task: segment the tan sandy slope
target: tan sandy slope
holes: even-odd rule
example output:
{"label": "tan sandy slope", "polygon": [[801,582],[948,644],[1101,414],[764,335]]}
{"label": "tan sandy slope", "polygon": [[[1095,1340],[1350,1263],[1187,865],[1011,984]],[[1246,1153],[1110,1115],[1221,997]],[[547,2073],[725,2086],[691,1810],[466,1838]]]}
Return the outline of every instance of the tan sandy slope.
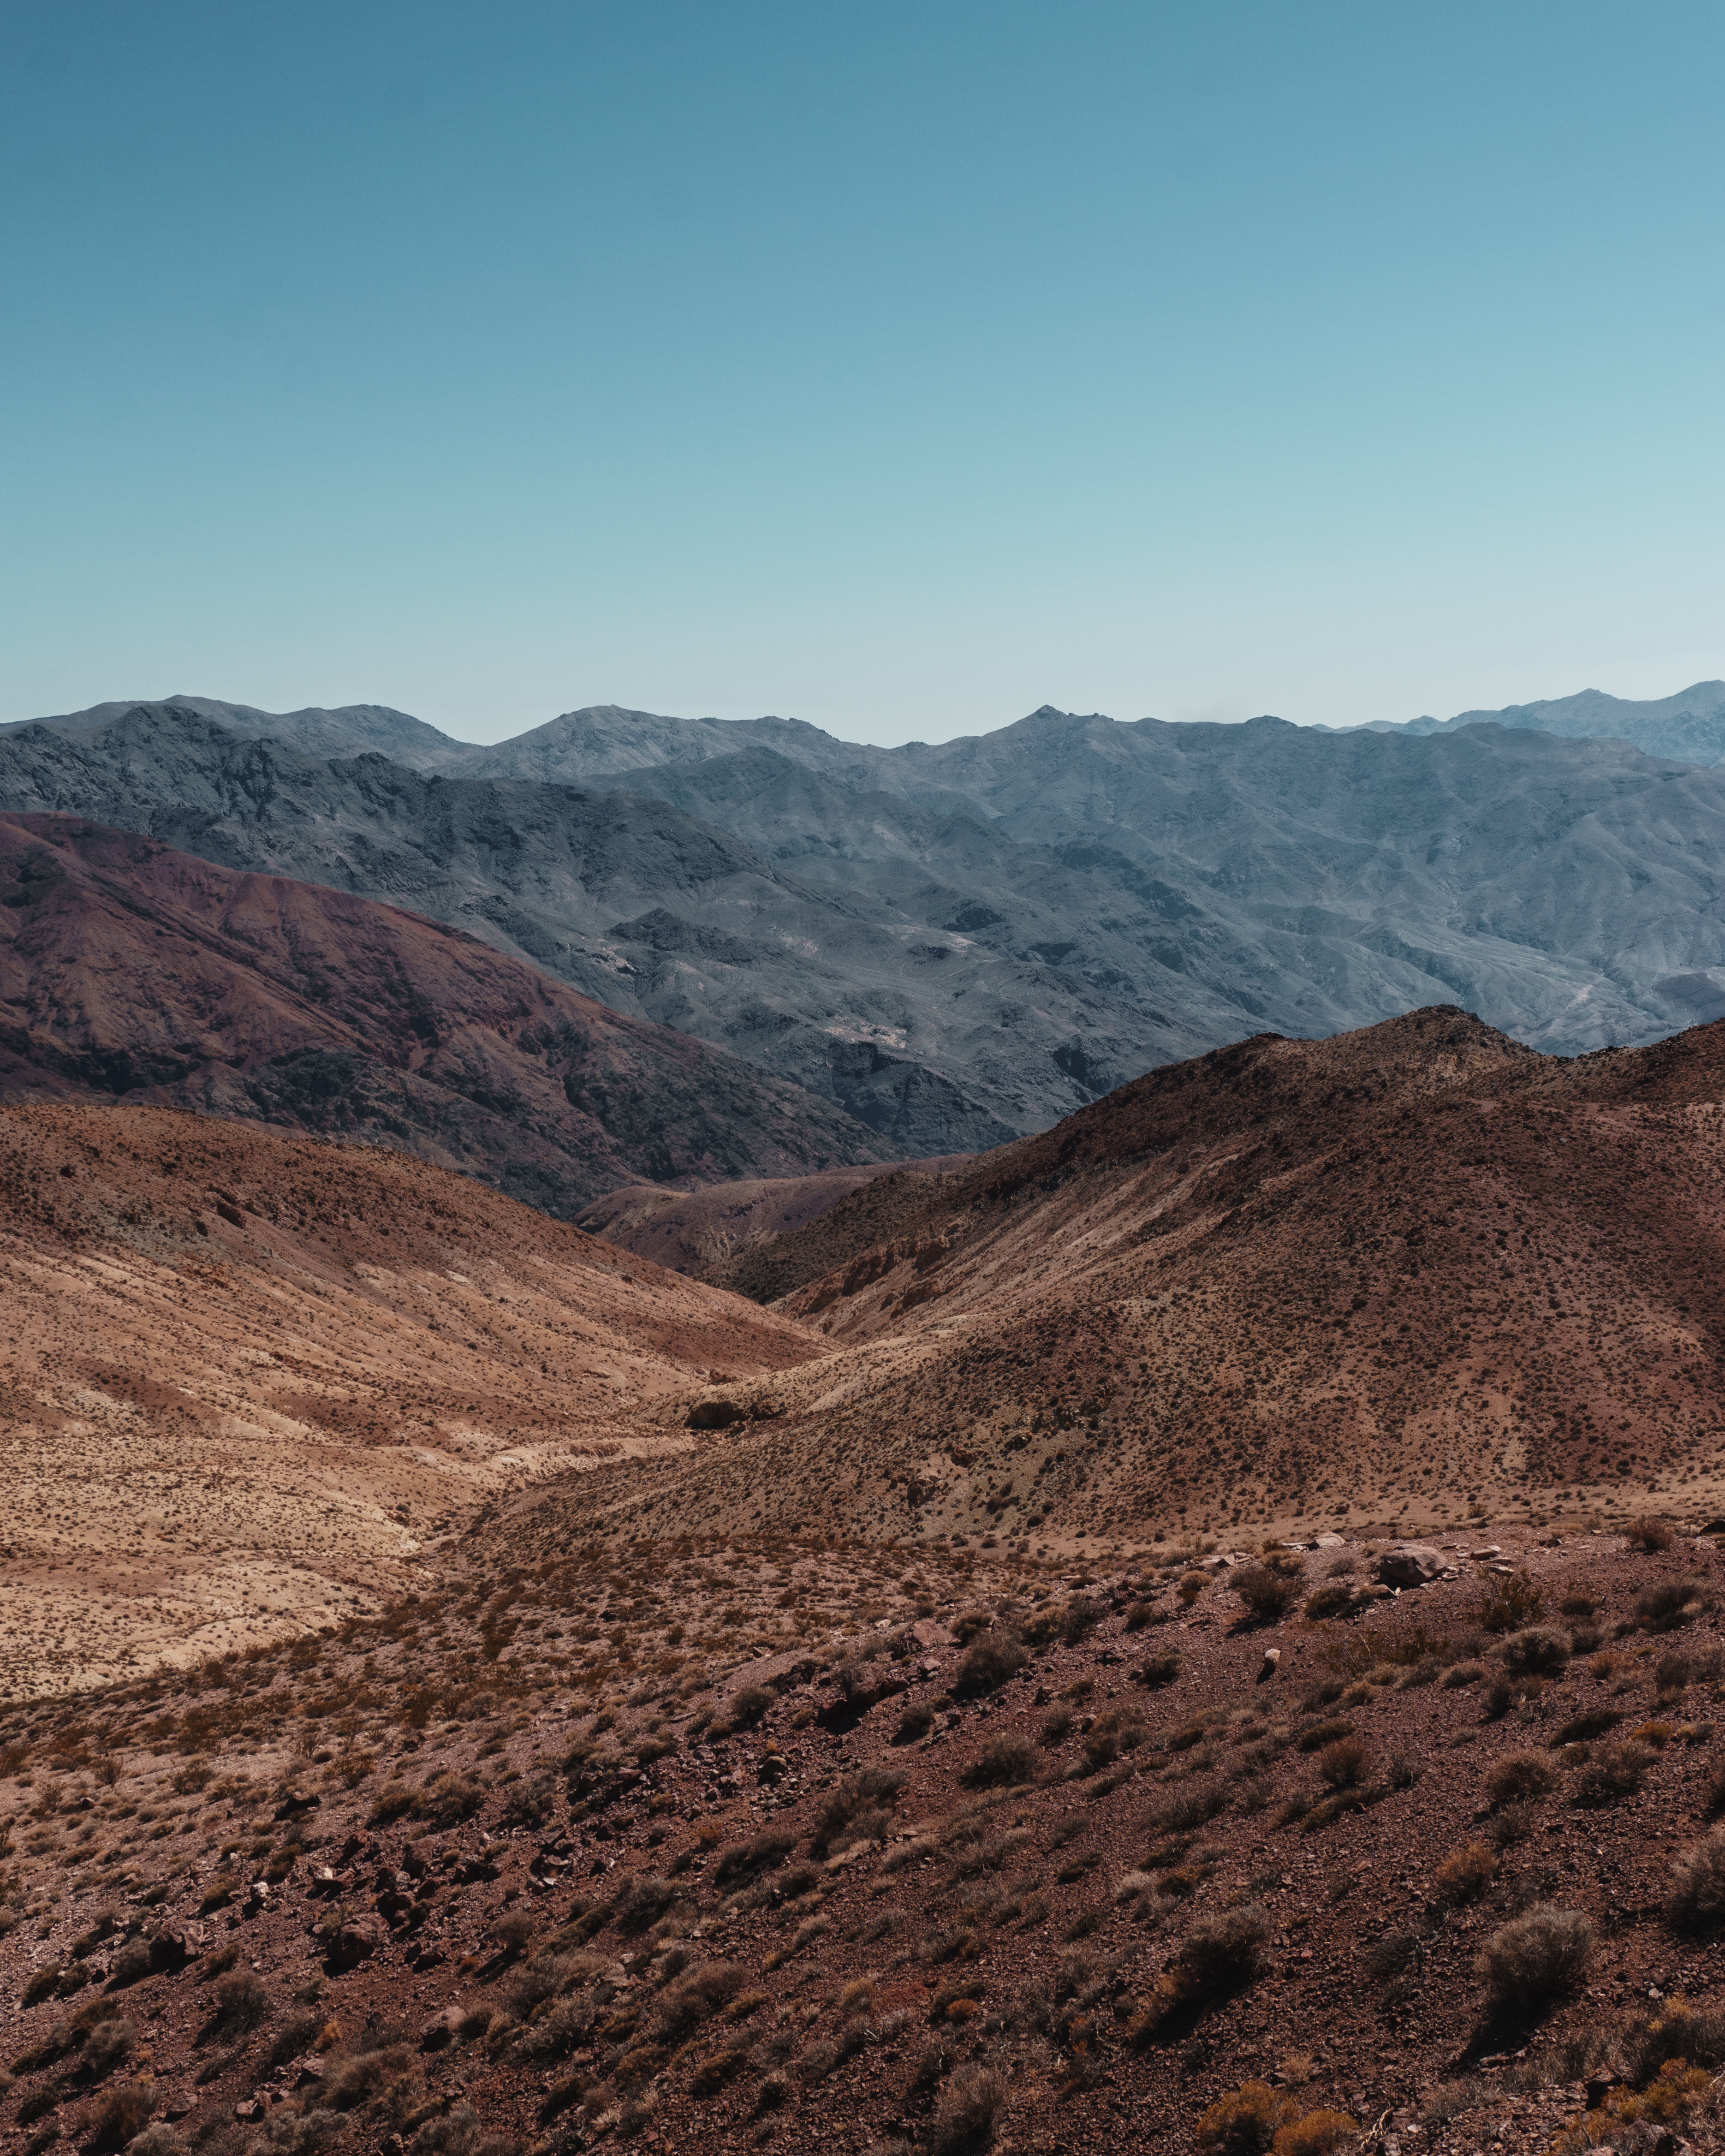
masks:
{"label": "tan sandy slope", "polygon": [[775,1371],[819,1351],[819,1343],[789,1322],[612,1250],[466,1178],[400,1154],[293,1139],[168,1110],[39,1106],[0,1109],[0,1692],[90,1683],[169,1653],[186,1661],[291,1624],[316,1623],[404,1584],[436,1538],[455,1532],[495,1495],[550,1471],[691,1444],[686,1431],[637,1429],[629,1412],[708,1376]]}

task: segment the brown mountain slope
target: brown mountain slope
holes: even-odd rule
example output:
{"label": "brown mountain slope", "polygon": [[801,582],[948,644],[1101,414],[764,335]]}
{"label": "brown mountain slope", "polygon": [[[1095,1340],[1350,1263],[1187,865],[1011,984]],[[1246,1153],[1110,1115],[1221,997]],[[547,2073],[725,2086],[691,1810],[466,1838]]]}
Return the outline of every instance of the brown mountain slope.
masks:
{"label": "brown mountain slope", "polygon": [[[961,1154],[909,1163],[901,1170],[890,1163],[829,1170],[796,1178],[773,1178],[712,1184],[685,1194],[658,1186],[632,1187],[607,1193],[583,1214],[578,1224],[626,1250],[762,1301],[773,1301],[829,1268],[829,1250],[849,1250],[859,1240],[877,1240],[900,1210],[917,1209],[927,1198],[927,1178],[968,1168],[975,1156]],[[843,1209],[835,1244],[823,1238],[819,1224]],[[865,1187],[884,1178],[894,1183],[894,1192],[880,1198],[865,1195]]]}
{"label": "brown mountain slope", "polygon": [[465,1177],[378,1147],[330,1146],[168,1110],[14,1105],[0,1116],[0,1693],[67,1688],[171,1653],[181,1660],[332,1614],[404,1584],[433,1546],[501,1493],[537,1474],[687,1445],[688,1435],[626,1424],[639,1404],[698,1383],[711,1371],[775,1372],[818,1347],[788,1321],[613,1250]]}
{"label": "brown mountain slope", "polygon": [[1725,1501],[1725,1024],[1570,1064],[1533,1055],[1458,1011],[1438,1009],[1322,1044],[1265,1038],[1143,1078],[1045,1135],[1001,1150],[783,1306],[851,1352],[775,1382],[778,1412],[639,1482],[540,1493],[534,1504],[650,1527],[793,1520],[870,1536],[1005,1534],[1037,1547],[1132,1540],[1210,1521],[1269,1525],[1345,1517],[1432,1523],[1484,1504],[1633,1506],[1658,1496],[1706,1511]]}
{"label": "brown mountain slope", "polygon": [[[1370,1580],[1369,1545],[1283,1553],[1289,1614],[1271,1627],[1245,1624],[1233,1571],[1180,1584],[1195,1546],[1153,1568],[1072,1575],[972,1551],[835,1550],[804,1540],[531,1553],[488,1536],[377,1617],[160,1680],[1,1713],[0,2008],[12,2032],[0,2116],[7,2149],[110,2149],[153,2107],[151,2156],[284,2156],[637,2149],[703,2156],[761,2147],[821,2156],[1190,2156],[1266,2148],[1264,2128],[1286,2121],[1284,2149],[1507,2156],[1720,2154],[1725,1969],[1717,1918],[1718,1559],[1695,1543],[1649,1554],[1611,1537],[1506,1531],[1516,1581],[1452,1549],[1453,1576],[1343,1621],[1303,1618],[1301,1604]],[[1479,1621],[1511,1594],[1542,1625],[1506,1639]],[[1224,2139],[1205,2113],[1249,2081],[1260,2098]]]}
{"label": "brown mountain slope", "polygon": [[63,816],[0,816],[0,1097],[127,1098],[398,1146],[475,1175],[565,1219],[603,1189],[644,1180],[706,1183],[747,1173],[787,1176],[891,1157],[896,1150],[832,1105],[686,1035],[618,1014],[457,931],[380,904],[289,879],[227,870],[143,838]]}

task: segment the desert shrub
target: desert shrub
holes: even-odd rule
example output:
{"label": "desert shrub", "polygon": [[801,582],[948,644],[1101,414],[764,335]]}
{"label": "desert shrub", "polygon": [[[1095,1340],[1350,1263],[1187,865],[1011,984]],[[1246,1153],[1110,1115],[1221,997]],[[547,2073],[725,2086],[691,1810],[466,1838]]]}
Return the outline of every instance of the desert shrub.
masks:
{"label": "desert shrub", "polygon": [[1584,1914],[1543,1902],[1495,1931],[1481,1953],[1478,1964],[1488,2010],[1494,2016],[1517,2020],[1529,2017],[1574,1992],[1584,1979],[1594,1948],[1594,1931]]}
{"label": "desert shrub", "polygon": [[1574,1803],[1596,1810],[1614,1805],[1639,1789],[1651,1756],[1639,1745],[1625,1742],[1602,1746],[1584,1763],[1577,1776],[1572,1794]]}
{"label": "desert shrub", "polygon": [[1320,2107],[1278,2131],[1272,2146],[1273,2156],[1329,2156],[1342,2142],[1358,2134],[1359,2122],[1349,2115],[1331,2109]]}
{"label": "desert shrub", "polygon": [[[346,2131],[346,2120],[325,2109],[310,2109],[297,2118],[285,2107],[271,2113],[243,2145],[246,2156],[319,2156]],[[223,2141],[209,2135],[208,2125],[200,2138],[202,2146],[213,2156],[225,2146]],[[500,2147],[493,2144],[490,2156],[521,2156],[519,2143]]]}
{"label": "desert shrub", "polygon": [[393,1823],[413,1810],[415,1799],[413,1790],[398,1783],[388,1786],[377,1795],[369,1815],[369,1823],[374,1826],[383,1826]]}
{"label": "desert shrub", "polygon": [[1494,1809],[1501,1809],[1505,1804],[1543,1796],[1555,1785],[1556,1774],[1548,1757],[1529,1750],[1510,1753],[1493,1764],[1486,1775],[1485,1785],[1487,1798]]}
{"label": "desert shrub", "polygon": [[1592,1618],[1595,1614],[1597,1605],[1594,1598],[1585,1594],[1576,1592],[1565,1594],[1559,1603],[1559,1614],[1567,1618],[1584,1620]]}
{"label": "desert shrub", "polygon": [[758,1726],[775,1703],[776,1696],[765,1687],[757,1685],[746,1685],[731,1696],[727,1710],[730,1720],[737,1727],[752,1729]]}
{"label": "desert shrub", "polygon": [[934,2156],[977,2156],[992,2144],[999,2121],[1007,2107],[1008,2089],[1004,2076],[989,2066],[975,2065],[960,2068],[946,2085],[940,2097],[928,2145]]}
{"label": "desert shrub", "polygon": [[1697,2011],[1686,1999],[1675,1997],[1662,2003],[1653,2014],[1635,2015],[1620,2032],[1620,2046],[1632,2084],[1644,2087],[1663,2067],[1676,2061],[1715,2071],[1725,2063],[1725,2016],[1716,2011]]}
{"label": "desert shrub", "polygon": [[556,1803],[557,1784],[550,1774],[541,1774],[511,1786],[498,1822],[502,1828],[537,1829],[552,1815]]}
{"label": "desert shrub", "polygon": [[715,1863],[713,1876],[716,1884],[724,1885],[736,1879],[753,1877],[783,1863],[794,1847],[794,1836],[779,1830],[766,1830],[746,1843],[735,1843],[721,1851]]}
{"label": "desert shrub", "polygon": [[934,1723],[934,1712],[927,1704],[914,1702],[905,1706],[891,1740],[896,1744],[903,1744],[919,1741],[928,1734]]}
{"label": "desert shrub", "polygon": [[726,2046],[704,2056],[694,2065],[689,2085],[691,2094],[701,2099],[717,2094],[750,2061],[750,2053],[747,2046]]}
{"label": "desert shrub", "polygon": [[1073,1717],[1070,1710],[1063,1707],[1057,1706],[1050,1708],[1042,1719],[1040,1731],[1040,1741],[1049,1749],[1057,1748],[1066,1738],[1072,1728]]}
{"label": "desert shrub", "polygon": [[1170,1651],[1147,1657],[1131,1672],[1132,1681],[1148,1689],[1160,1689],[1174,1681],[1178,1677],[1180,1664],[1178,1652]]}
{"label": "desert shrub", "polygon": [[1298,2119],[1298,2107],[1294,2100],[1260,2080],[1253,2080],[1218,2098],[1203,2114],[1197,2127],[1199,2146],[1210,2156],[1265,2156],[1281,2131]]}
{"label": "desert shrub", "polygon": [[1721,1760],[1713,1766],[1707,1779],[1704,1802],[1704,1816],[1712,1819],[1725,1811],[1725,1760]]}
{"label": "desert shrub", "polygon": [[1645,1591],[1637,1599],[1636,1617],[1648,1630],[1663,1633],[1690,1623],[1702,1612],[1710,1598],[1705,1584],[1693,1580],[1661,1583]]}
{"label": "desert shrub", "polygon": [[382,2097],[414,2071],[414,2060],[403,2045],[384,2041],[372,2048],[352,2051],[336,2060],[333,2071],[327,2073],[316,2101],[321,2107],[345,2114]]}
{"label": "desert shrub", "polygon": [[121,2015],[104,2019],[91,2031],[82,2050],[82,2064],[93,2080],[104,2079],[130,2056],[135,2046],[136,2033],[132,2023]]}
{"label": "desert shrub", "polygon": [[1255,1623],[1268,1624],[1280,1620],[1292,1606],[1299,1594],[1300,1582],[1297,1575],[1291,1576],[1260,1563],[1241,1568],[1231,1576],[1230,1584]]}
{"label": "desert shrub", "polygon": [[1353,1589],[1344,1582],[1322,1585],[1308,1598],[1303,1613],[1309,1620],[1318,1621],[1336,1618],[1347,1613],[1354,1605]]}
{"label": "desert shrub", "polygon": [[1307,1754],[1321,1751],[1331,1743],[1353,1735],[1353,1725],[1345,1718],[1333,1717],[1309,1725],[1296,1736],[1295,1742],[1296,1750]]}
{"label": "desert shrub", "polygon": [[1659,1553],[1670,1549],[1675,1539],[1674,1531],[1667,1522],[1656,1517],[1643,1515],[1630,1522],[1625,1530],[1625,1538],[1630,1548],[1649,1553]]}
{"label": "desert shrub", "polygon": [[1491,1885],[1498,1872],[1498,1857],[1486,1843],[1474,1841],[1459,1846],[1438,1864],[1434,1879],[1440,1897],[1449,1903],[1462,1903],[1474,1899]]}
{"label": "desert shrub", "polygon": [[728,1963],[709,1963],[681,1975],[663,1993],[655,2012],[659,2030],[668,2041],[680,2041],[735,1999],[743,1987],[743,1971]]}
{"label": "desert shrub", "polygon": [[1167,1974],[1176,2005],[1200,2005],[1230,1996],[1255,1981],[1266,1967],[1265,1949],[1272,1929],[1266,1912],[1257,1904],[1248,1904],[1194,1927],[1183,1941]]}
{"label": "desert shrub", "polygon": [[1717,1644],[1683,1650],[1668,1650],[1659,1658],[1655,1672],[1656,1689],[1662,1693],[1676,1693],[1697,1682],[1717,1682],[1725,1660]]}
{"label": "desert shrub", "polygon": [[1513,1632],[1536,1623],[1543,1609],[1543,1594],[1528,1573],[1522,1570],[1496,1578],[1490,1592],[1477,1610],[1477,1620],[1485,1630],[1498,1635]]}
{"label": "desert shrub", "polygon": [[967,1788],[1009,1787],[1033,1781],[1037,1778],[1038,1763],[1035,1747],[1024,1738],[1004,1736],[993,1738],[965,1768],[959,1778]]}
{"label": "desert shrub", "polygon": [[1366,1779],[1371,1759],[1366,1747],[1358,1738],[1350,1737],[1339,1739],[1324,1747],[1317,1756],[1317,1763],[1320,1775],[1331,1788],[1338,1790],[1357,1788]]}
{"label": "desert shrub", "polygon": [[523,1908],[509,1910],[498,1918],[491,1929],[491,1937],[505,1952],[513,1957],[521,1954],[531,1943],[536,1929],[532,1917]]}
{"label": "desert shrub", "polygon": [[179,2133],[166,2122],[156,2121],[145,2127],[143,2131],[126,2144],[129,2156],[182,2156],[187,2145]]}
{"label": "desert shrub", "polygon": [[1059,1612],[1058,1637],[1067,1646],[1078,1645],[1101,1620],[1105,1613],[1102,1605],[1092,1598],[1081,1594],[1070,1599]]}
{"label": "desert shrub", "polygon": [[817,1820],[811,1844],[811,1854],[824,1856],[834,1845],[839,1835],[867,1815],[879,1815],[895,1803],[907,1779],[902,1772],[873,1768],[845,1778],[828,1798]]}
{"label": "desert shrub", "polygon": [[1717,1829],[1683,1850],[1671,1865],[1671,1890],[1667,1904],[1667,1917],[1676,1929],[1693,1933],[1714,1929],[1725,1917],[1725,1830]]}
{"label": "desert shrub", "polygon": [[145,2082],[116,2088],[102,2101],[92,2120],[85,2147],[95,2156],[116,2156],[143,2130],[155,2108],[156,2093],[153,2082]]}
{"label": "desert shrub", "polygon": [[1481,1681],[1486,1674],[1485,1665],[1478,1661],[1469,1659],[1453,1664],[1444,1674],[1441,1681],[1443,1688],[1455,1689],[1463,1688]]}
{"label": "desert shrub", "polygon": [[1155,1622],[1160,1614],[1156,1605],[1147,1600],[1137,1600],[1130,1604],[1125,1614],[1124,1630],[1128,1633],[1136,1633]]}
{"label": "desert shrub", "polygon": [[445,2114],[422,2123],[409,2145],[415,2156],[473,2156],[483,2139],[483,2125],[476,2112],[465,2102],[456,2102]]}
{"label": "desert shrub", "polygon": [[1491,1815],[1487,1829],[1491,1843],[1500,1852],[1526,1840],[1532,1832],[1536,1820],[1536,1807],[1531,1801],[1508,1802]]}
{"label": "desert shrub", "polygon": [[1614,1709],[1594,1709],[1572,1718],[1563,1725],[1552,1740],[1551,1748],[1558,1751],[1570,1744],[1589,1743],[1616,1728],[1626,1717],[1623,1711]]}
{"label": "desert shrub", "polygon": [[1533,1626],[1517,1631],[1504,1640],[1502,1652],[1505,1669],[1512,1676],[1556,1676],[1566,1666],[1571,1654],[1567,1635],[1552,1627]]}
{"label": "desert shrub", "polygon": [[611,1920],[625,1938],[644,1933],[666,1914],[678,1898],[678,1889],[667,1879],[659,1875],[642,1874],[631,1878],[623,1887],[611,1906]]}
{"label": "desert shrub", "polygon": [[272,2012],[272,1999],[256,1974],[249,1970],[235,1970],[219,1979],[213,1993],[214,2019],[218,2034],[230,2039],[252,2031],[262,2025]]}
{"label": "desert shrub", "polygon": [[953,1689],[963,1696],[974,1696],[993,1691],[1018,1674],[1029,1659],[1027,1649],[1015,1635],[999,1629],[976,1638],[959,1663]]}
{"label": "desert shrub", "polygon": [[485,1784],[471,1774],[458,1774],[446,1768],[435,1775],[416,1794],[412,1804],[413,1815],[424,1821],[430,1831],[441,1832],[454,1828],[475,1815],[484,1805],[487,1794]]}

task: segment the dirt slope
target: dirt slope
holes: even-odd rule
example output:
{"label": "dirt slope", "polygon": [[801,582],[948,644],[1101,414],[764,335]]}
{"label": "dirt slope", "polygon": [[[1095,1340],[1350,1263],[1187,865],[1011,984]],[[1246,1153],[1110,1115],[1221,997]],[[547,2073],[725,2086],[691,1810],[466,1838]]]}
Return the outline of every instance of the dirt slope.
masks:
{"label": "dirt slope", "polygon": [[1250,2082],[1270,2124],[1312,2120],[1291,2146],[1349,2156],[1583,2156],[1591,2147],[1716,2156],[1725,2045],[1725,1933],[1721,1925],[1719,1560],[1696,1543],[1649,1553],[1579,1532],[1444,1551],[1453,1576],[1345,1620],[1302,1617],[1301,1600],[1369,1582],[1373,1553],[1358,1545],[1279,1553],[1295,1600],[1280,1623],[1250,1625],[1220,1554],[1168,1546],[1140,1573],[1069,1573],[966,1553],[839,1551],[788,1537],[592,1553],[527,1550],[501,1527],[382,1618],[93,1697],[1,1715],[0,1996],[13,2027],[0,2118],[8,2147],[113,2148],[154,2111],[157,2152],[521,2156],[629,2146],[696,2155],[760,2145],[870,2156],[1196,2150],[1209,2107]]}
{"label": "dirt slope", "polygon": [[603,1476],[538,1501],[613,1524],[721,1527],[792,1519],[870,1537],[997,1533],[1054,1549],[1206,1523],[1461,1519],[1472,1507],[1635,1506],[1661,1496],[1698,1511],[1725,1507],[1725,1024],[1569,1064],[1535,1055],[1455,1010],[1435,1009],[1322,1044],[1265,1038],[1148,1076],[1041,1137],[1000,1150],[781,1306],[850,1352],[775,1383],[771,1406],[718,1445],[612,1495]]}
{"label": "dirt slope", "polygon": [[788,1322],[615,1251],[466,1178],[377,1147],[332,1146],[173,1111],[55,1106],[0,1108],[0,1694],[87,1684],[168,1654],[181,1660],[332,1616],[396,1588],[485,1505],[535,1475],[689,1445],[687,1433],[638,1430],[627,1419],[644,1404],[722,1372],[777,1372],[819,1345]]}
{"label": "dirt slope", "polygon": [[0,1097],[123,1098],[196,1108],[286,1128],[367,1138],[456,1167],[567,1219],[603,1188],[644,1180],[701,1183],[752,1174],[791,1175],[894,1156],[897,1149],[825,1101],[685,1034],[618,1014],[454,929],[361,898],[286,878],[229,870],[136,835],[58,815],[0,816]]}
{"label": "dirt slope", "polygon": [[902,1182],[910,1197],[886,1203],[916,1204],[927,1188],[917,1178],[952,1173],[968,1166],[975,1156],[962,1154],[908,1163],[901,1171],[887,1163],[833,1169],[801,1178],[772,1178],[709,1185],[686,1194],[656,1186],[631,1187],[606,1194],[582,1215],[579,1224],[622,1248],[763,1301],[773,1300],[828,1268],[827,1245],[816,1235],[803,1235],[844,1204],[846,1219],[839,1232],[840,1247],[850,1248],[858,1238],[857,1204],[845,1203],[856,1196],[872,1226],[880,1209],[860,1197],[864,1186],[890,1175]]}

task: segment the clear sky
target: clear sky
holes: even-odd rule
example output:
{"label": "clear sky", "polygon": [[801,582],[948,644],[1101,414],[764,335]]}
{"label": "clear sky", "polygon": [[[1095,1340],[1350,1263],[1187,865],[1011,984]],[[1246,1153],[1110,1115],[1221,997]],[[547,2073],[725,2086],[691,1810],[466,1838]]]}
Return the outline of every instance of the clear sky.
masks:
{"label": "clear sky", "polygon": [[1045,701],[1124,716],[1392,720],[1596,687],[1649,696],[1725,670],[1725,13],[1716,2],[1390,4],[840,0],[369,2],[8,0],[0,30],[0,717],[182,690],[283,706],[377,700],[486,740],[594,701],[695,715],[793,714],[856,739],[936,739],[1002,724]]}

